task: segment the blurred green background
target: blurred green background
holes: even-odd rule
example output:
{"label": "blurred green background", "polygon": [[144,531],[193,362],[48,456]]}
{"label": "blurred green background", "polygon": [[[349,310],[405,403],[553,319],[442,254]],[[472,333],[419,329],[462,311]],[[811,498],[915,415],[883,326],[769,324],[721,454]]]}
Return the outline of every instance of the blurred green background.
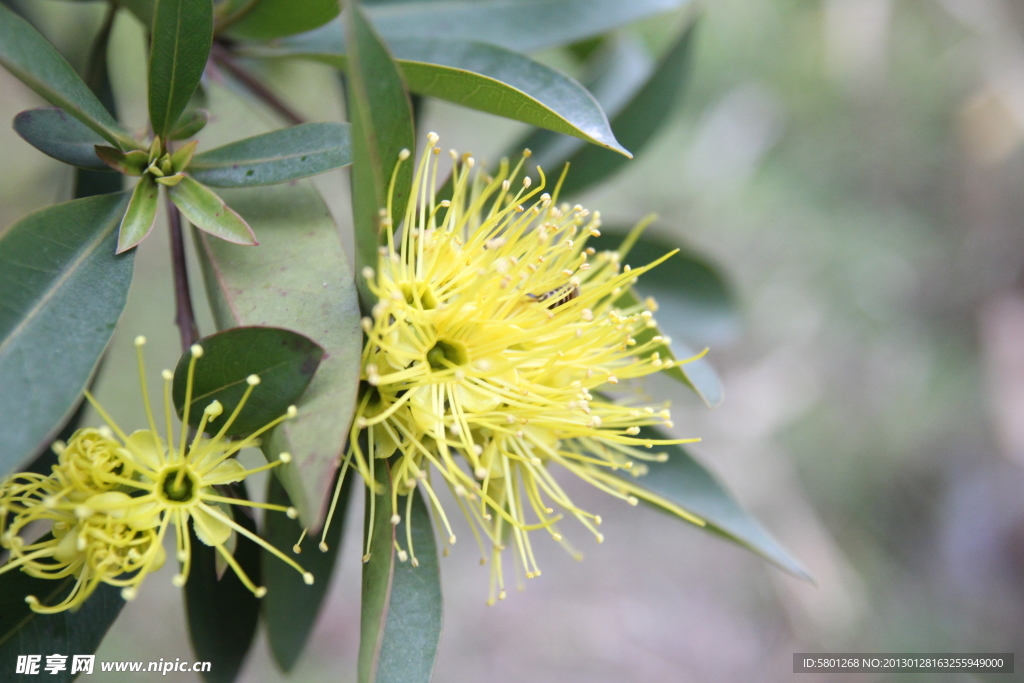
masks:
{"label": "blurred green background", "polygon": [[[704,439],[692,449],[816,576],[814,587],[791,579],[749,554],[649,509],[632,508],[572,481],[565,484],[580,505],[604,516],[606,542],[596,546],[581,530],[574,535],[587,560],[576,564],[553,544],[536,544],[544,575],[493,608],[485,607],[487,572],[463,543],[442,563],[446,625],[435,676],[437,681],[884,681],[901,677],[792,675],[792,652],[1008,652],[1024,642],[1024,197],[1024,5],[1008,0],[721,0],[702,7],[690,84],[671,122],[644,154],[582,201],[614,224],[658,211],[664,237],[706,253],[730,278],[742,307],[743,328],[712,346],[709,357],[723,376],[727,401],[713,412],[667,381],[651,387],[651,394],[672,394],[677,433]],[[129,422],[140,418],[131,350],[134,335],[147,334],[150,369],[174,363],[177,344],[164,228],[140,247],[132,294],[97,392],[113,413]],[[100,660],[191,659],[182,607],[166,566],[122,613],[97,655]],[[354,681],[358,645],[359,529],[353,519],[329,603],[292,681]],[[69,169],[34,151],[6,125],[0,129],[0,227],[70,194]],[[430,101],[422,130],[438,130],[442,143],[492,161],[525,130],[516,124]],[[132,126],[144,125],[144,45],[135,20],[122,16],[116,29],[121,58],[110,66],[121,97],[122,117]],[[276,65],[273,79],[311,119],[326,119],[340,112],[335,79],[324,66]],[[99,22],[100,6],[39,0],[33,5],[41,29],[73,60],[70,45]],[[0,120],[44,103],[8,74],[0,70]],[[339,171],[316,179],[344,229],[347,224],[347,179]],[[281,681],[261,638],[240,679],[254,682]],[[977,681],[982,677],[917,675],[904,680]],[[567,56],[550,52],[541,58],[572,70]],[[657,39],[658,21],[642,26]]]}

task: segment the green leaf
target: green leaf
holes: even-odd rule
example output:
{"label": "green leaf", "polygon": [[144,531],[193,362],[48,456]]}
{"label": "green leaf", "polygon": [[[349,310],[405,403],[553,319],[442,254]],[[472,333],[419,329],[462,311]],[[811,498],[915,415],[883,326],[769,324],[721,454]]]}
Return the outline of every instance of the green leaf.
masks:
{"label": "green leaf", "polygon": [[[290,672],[302,654],[314,626],[327,593],[341,548],[349,500],[357,474],[349,470],[338,498],[336,512],[325,541],[329,550],[322,552],[319,548],[319,534],[309,535],[304,539],[296,560],[315,576],[315,583],[308,587],[294,569],[264,551],[264,584],[269,591],[262,601],[263,616],[271,649],[275,660],[284,672]],[[268,513],[265,517],[263,538],[283,552],[291,555],[303,529],[302,524],[282,514]],[[286,506],[292,503],[277,476],[270,476],[268,482],[267,502]]]}
{"label": "green leaf", "polygon": [[[641,276],[635,288],[641,297],[653,296],[659,307],[657,315],[661,328],[673,338],[701,348],[730,342],[738,335],[741,325],[739,305],[733,288],[718,267],[698,252],[684,248],[664,262]],[[653,262],[675,249],[678,245],[664,240],[653,233],[654,227],[635,241],[624,261],[634,268]],[[629,229],[623,226],[601,225],[601,236],[589,238],[588,245],[600,250],[616,250]]]}
{"label": "green leaf", "polygon": [[387,461],[376,458],[373,462],[375,480],[386,485],[385,493],[377,495],[368,490],[365,500],[364,529],[364,546],[369,548],[369,554],[363,557],[361,598],[360,640],[357,667],[357,680],[361,683],[374,683],[386,625],[395,561],[394,545],[396,527],[391,524],[392,510],[390,491],[390,476]]}
{"label": "green leaf", "polygon": [[[367,4],[365,11],[376,29],[390,44],[393,39],[429,36],[443,36],[450,39],[479,41],[519,52],[529,52],[563,45],[606,32],[623,25],[677,9],[688,4],[689,0],[505,0],[402,0],[404,1]],[[333,40],[332,33],[337,34],[336,21],[294,39],[321,43]]]}
{"label": "green leaf", "polygon": [[[362,683],[429,683],[437,653],[441,632],[443,607],[436,545],[428,511],[418,488],[413,491],[411,519],[406,519],[406,497],[399,497],[399,510],[392,511],[390,490],[376,497],[373,512],[373,535],[370,545],[370,556],[363,566],[361,632],[357,679]],[[405,562],[398,561],[393,546],[395,539],[408,552],[405,524],[410,524],[417,566],[412,566],[411,557]],[[386,462],[378,458],[374,463],[376,480],[391,485]],[[390,521],[395,511],[404,518],[396,528]],[[372,515],[367,503],[367,520]]]}
{"label": "green leaf", "polygon": [[[225,409],[222,417],[209,423],[208,431],[217,432],[223,428],[223,421],[232,414],[245,392],[250,388],[246,378],[256,374],[259,378],[242,410],[224,434],[231,436],[247,436],[285,413],[306,389],[320,364],[324,350],[313,341],[298,333],[275,327],[236,327],[201,339],[198,343],[203,349],[203,354],[195,364],[192,396],[188,423],[198,427],[205,408],[216,399]],[[183,414],[186,394],[187,373],[192,353],[186,352],[180,359],[174,372],[173,391],[174,406],[180,418]]]}
{"label": "green leaf", "polygon": [[[724,399],[721,382],[716,373],[705,357],[695,357],[699,355],[679,340],[670,338],[672,347],[665,343],[655,347],[655,352],[660,354],[661,358],[674,360],[678,358],[693,359],[681,366],[674,366],[661,372],[684,384],[694,391],[709,407],[717,407]],[[614,305],[623,309],[638,306],[642,299],[633,288],[622,292]],[[658,326],[642,330],[635,337],[638,346],[646,344],[656,336],[666,336]]]}
{"label": "green leaf", "polygon": [[[411,106],[399,71],[387,49],[362,12],[357,2],[349,2],[343,17],[349,64],[346,93],[353,138],[352,199],[356,249],[357,282],[362,302],[367,308],[373,304],[373,297],[366,288],[363,268],[377,268],[379,237],[379,211],[388,205],[388,188],[401,151],[406,149],[410,154],[416,149]],[[391,216],[403,217],[412,183],[413,162],[407,161],[399,167],[391,198]]]}
{"label": "green leaf", "polygon": [[232,38],[247,40],[269,40],[312,30],[329,22],[339,14],[339,0],[305,0],[301,2],[294,0],[257,0],[256,4],[224,32]]}
{"label": "green leaf", "polygon": [[[691,59],[694,29],[695,24],[691,24],[669,49],[643,85],[625,105],[612,116],[611,127],[617,137],[637,155],[641,152],[669,118],[676,102],[687,81]],[[610,154],[604,150],[583,145],[568,159],[571,169],[562,186],[563,195],[568,196],[580,192],[615,173],[622,168],[624,160],[620,155]]]}
{"label": "green leaf", "polygon": [[[313,338],[327,352],[310,386],[297,404],[300,415],[276,428],[264,442],[263,449],[275,459],[282,450],[292,454],[296,467],[280,468],[279,475],[306,525],[315,529],[331,492],[331,481],[347,442],[349,423],[354,410],[359,379],[362,337],[355,285],[339,234],[329,210],[308,179],[259,189],[224,190],[226,198],[260,231],[261,248],[241,248],[198,232],[196,244],[216,325],[221,329],[244,325],[282,326]],[[213,85],[209,89],[212,109],[218,112],[218,121],[207,130],[210,137],[260,133],[260,123],[232,92]]]}
{"label": "green leaf", "polygon": [[239,187],[276,184],[325,172],[351,163],[351,154],[348,123],[307,123],[248,138],[196,155],[188,169],[188,174],[203,184],[218,187]]}
{"label": "green leaf", "polygon": [[[666,462],[645,462],[647,474],[636,478],[629,470],[618,470],[617,474],[624,479],[673,503],[707,521],[705,529],[743,546],[796,577],[810,581],[810,575],[778,542],[767,533],[757,520],[744,510],[710,472],[678,445],[654,446],[659,451],[669,454]],[[653,427],[642,427],[638,438],[665,439],[672,438]],[[657,504],[644,501],[660,509]]]}
{"label": "green leaf", "polygon": [[117,229],[130,197],[127,192],[75,200],[43,209],[14,224],[0,238],[0,292],[4,292],[0,317],[0,413],[5,417],[0,423],[0,475],[11,471],[48,441],[75,405],[108,342],[124,306],[133,271],[132,254],[115,256]]}
{"label": "green leaf", "polygon": [[116,171],[122,174],[134,176],[141,176],[149,165],[149,154],[140,150],[135,150],[125,153],[112,147],[97,144],[94,149],[95,156],[100,159],[107,169]]}
{"label": "green leaf", "polygon": [[[14,668],[18,655],[31,654],[43,655],[39,673],[48,681],[67,683],[77,678],[79,674],[71,675],[72,655],[87,655],[95,652],[124,605],[119,588],[105,584],[99,585],[91,597],[76,611],[69,610],[50,615],[38,614],[32,611],[24,600],[26,595],[35,595],[44,604],[56,604],[62,600],[75,582],[75,577],[60,579],[44,579],[32,577],[16,569],[0,576],[0,661],[4,662],[4,679],[10,681],[38,681],[41,675],[15,675]],[[46,654],[68,654],[67,669],[56,674],[45,673]]]}
{"label": "green leaf", "polygon": [[172,201],[186,218],[196,227],[205,232],[231,243],[252,246],[258,244],[250,226],[236,211],[231,208],[217,195],[190,177],[186,176],[178,184],[168,188],[169,195]]}
{"label": "green leaf", "polygon": [[211,47],[213,31],[213,13],[212,0],[157,0],[153,23],[149,70],[149,114],[154,133],[164,139],[175,125],[200,81]]}
{"label": "green leaf", "polygon": [[119,227],[117,253],[119,254],[133,248],[147,236],[154,225],[158,206],[159,187],[150,175],[143,175],[133,190],[130,202]]}
{"label": "green leaf", "polygon": [[438,652],[443,620],[443,605],[437,549],[429,513],[418,487],[412,494],[411,520],[405,516],[405,496],[398,499],[402,520],[395,530],[396,540],[407,550],[406,525],[410,523],[417,566],[413,567],[411,561],[395,563],[393,571],[387,617],[376,670],[375,683],[429,683]]}
{"label": "green leaf", "polygon": [[193,109],[184,113],[177,122],[174,129],[169,133],[169,140],[183,140],[193,136],[205,127],[209,119],[209,113],[203,109]]}
{"label": "green leaf", "polygon": [[[460,105],[571,135],[628,156],[629,152],[618,143],[600,106],[590,93],[577,82],[558,71],[520,54],[481,42],[446,38],[398,38],[389,42],[406,84],[411,92],[452,102]],[[287,56],[300,57],[328,63],[339,68],[347,68],[345,55],[340,51],[306,51],[286,46],[252,49],[245,53],[255,56]]]}
{"label": "green leaf", "polygon": [[83,168],[100,171],[111,170],[96,155],[94,146],[104,144],[105,140],[88,127],[58,108],[51,106],[23,111],[16,115],[13,122],[13,128],[24,140],[43,153],[65,163]]}
{"label": "green leaf", "polygon": [[[197,661],[211,661],[211,671],[203,673],[203,679],[209,683],[232,683],[236,678],[254,639],[258,621],[260,602],[229,567],[218,580],[216,565],[217,550],[199,540],[191,523],[189,527],[192,564],[185,588],[185,602],[191,642]],[[240,534],[236,534],[237,542],[233,556],[256,586],[261,586],[261,549],[255,542]],[[249,531],[256,533],[256,525],[249,513],[237,506],[232,506],[234,520]]]}
{"label": "green leaf", "polygon": [[95,95],[50,43],[30,24],[0,4],[0,61],[11,73],[46,100],[60,108],[108,141],[122,148],[131,148],[138,145],[103,106]]}

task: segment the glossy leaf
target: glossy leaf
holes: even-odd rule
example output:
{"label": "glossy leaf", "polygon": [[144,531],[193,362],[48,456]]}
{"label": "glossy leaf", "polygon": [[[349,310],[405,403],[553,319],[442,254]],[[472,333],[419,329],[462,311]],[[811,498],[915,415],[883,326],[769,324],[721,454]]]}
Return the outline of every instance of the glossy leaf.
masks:
{"label": "glossy leaf", "polygon": [[132,275],[133,255],[115,256],[117,229],[130,197],[126,192],[70,201],[35,212],[9,228],[0,238],[0,290],[7,293],[0,311],[0,414],[5,415],[0,424],[0,474],[8,473],[43,446],[73,409],[108,342],[124,306]]}
{"label": "glossy leaf", "polygon": [[[60,602],[74,584],[75,576],[59,580],[34,578],[16,569],[0,575],[0,661],[4,662],[4,679],[10,681],[32,681],[42,679],[63,683],[69,683],[80,675],[71,673],[72,657],[68,657],[66,670],[53,675],[44,671],[45,655],[54,653],[86,655],[94,653],[124,605],[119,588],[105,584],[99,585],[91,597],[76,611],[67,610],[56,614],[44,615],[33,612],[24,600],[25,595],[35,595],[44,604],[55,604]],[[17,655],[40,654],[44,656],[40,668],[40,675],[18,675],[14,674]]]}
{"label": "glossy leaf", "polygon": [[[294,330],[318,342],[326,353],[314,379],[298,403],[299,417],[282,424],[264,441],[263,450],[274,458],[283,450],[292,454],[294,465],[278,472],[305,525],[316,528],[332,491],[331,482],[346,443],[358,385],[362,340],[355,284],[334,220],[310,180],[251,190],[224,190],[224,194],[261,234],[261,248],[241,248],[198,232],[196,244],[215,321],[220,329],[244,325],[269,325]],[[209,89],[212,108],[219,112],[217,123],[212,123],[206,135],[214,140],[261,132],[259,120],[230,91],[214,86]]]}
{"label": "glossy leaf", "polygon": [[213,29],[213,0],[157,0],[154,14],[149,65],[149,111],[151,124],[155,134],[165,138],[178,121],[201,78],[211,48]]}
{"label": "glossy leaf", "polygon": [[[619,476],[675,504],[705,520],[707,524],[704,528],[741,545],[761,556],[792,575],[805,580],[811,580],[810,575],[760,524],[750,513],[743,509],[710,472],[678,445],[655,446],[657,451],[669,454],[666,462],[644,462],[648,473],[638,478],[624,470],[617,471]],[[638,438],[665,439],[670,437],[653,427],[642,427]]]}
{"label": "glossy leaf", "polygon": [[[682,249],[667,260],[641,276],[635,287],[639,296],[653,296],[659,307],[657,315],[661,328],[673,338],[701,348],[730,342],[738,335],[741,323],[739,305],[732,287],[719,268],[704,256],[690,249]],[[635,242],[624,261],[636,269],[656,260],[675,249],[677,245],[664,240],[648,231]],[[602,235],[588,240],[588,245],[600,250],[616,250],[628,228],[605,224],[601,229]]]}
{"label": "glossy leaf", "polygon": [[429,683],[437,655],[442,630],[443,606],[437,548],[429,513],[418,487],[413,493],[411,520],[405,517],[405,496],[398,499],[402,520],[395,530],[396,539],[407,550],[406,525],[411,523],[413,546],[418,565],[414,567],[410,561],[396,563],[394,567],[386,622],[376,669],[375,683]]}
{"label": "glossy leaf", "polygon": [[394,541],[396,537],[395,526],[391,524],[392,510],[390,491],[390,475],[387,462],[381,458],[373,461],[375,481],[385,484],[385,491],[380,494],[367,493],[364,509],[364,547],[369,547],[369,553],[363,557],[360,626],[360,641],[357,666],[357,679],[359,683],[374,683],[385,631],[395,563]]}
{"label": "glossy leaf", "polygon": [[[349,64],[346,93],[353,138],[352,196],[356,249],[357,282],[364,307],[372,306],[373,298],[365,287],[365,279],[361,275],[365,267],[377,268],[379,236],[379,211],[388,205],[388,188],[401,150],[415,150],[414,130],[410,103],[400,73],[386,47],[360,10],[358,3],[347,4],[343,19]],[[413,163],[408,161],[400,165],[390,198],[393,216],[403,217],[412,181]]]}
{"label": "glossy leaf", "polygon": [[231,38],[254,40],[269,40],[312,30],[329,22],[339,14],[339,0],[305,0],[301,2],[294,0],[258,0],[242,17],[225,31]]}
{"label": "glossy leaf", "polygon": [[[198,426],[205,408],[214,400],[220,401],[224,409],[223,417],[210,423],[209,431],[221,431],[225,419],[231,415],[249,386],[247,378],[255,374],[259,378],[242,410],[225,433],[229,436],[246,436],[284,414],[290,405],[295,403],[308,386],[318,367],[324,352],[322,348],[307,337],[286,329],[271,327],[237,327],[203,338],[198,342],[204,352],[195,365],[189,425]],[[186,393],[187,373],[192,353],[186,352],[180,359],[174,373],[173,392],[174,406],[180,418],[183,414]]]}
{"label": "glossy leaf", "polygon": [[[406,518],[407,498],[399,497],[399,510],[392,510],[390,490],[375,497],[373,534],[369,560],[363,564],[363,582],[358,680],[362,683],[429,683],[440,639],[443,606],[436,544],[428,510],[417,487],[413,492],[411,519]],[[413,566],[410,555],[406,561],[399,561],[393,547],[394,539],[408,552],[405,524],[410,524],[417,566]],[[386,463],[378,458],[375,462],[375,479],[391,486]],[[391,524],[392,513],[398,513],[403,519],[397,527]],[[367,504],[367,520],[371,512]]]}
{"label": "glossy leaf", "polygon": [[253,231],[248,223],[216,194],[191,178],[187,176],[168,190],[171,200],[192,225],[205,232],[228,242],[250,246],[258,244]]}
{"label": "glossy leaf", "polygon": [[[639,20],[677,9],[687,4],[688,0],[526,0],[402,0],[404,1],[367,4],[364,9],[377,31],[390,43],[396,38],[444,36],[453,40],[467,40],[483,42],[519,52],[529,52],[569,44]],[[331,34],[337,34],[336,21],[315,30],[286,40],[323,42],[332,40]]]}
{"label": "glossy leaf", "polygon": [[91,129],[66,113],[61,109],[54,107],[44,107],[23,111],[16,115],[13,122],[13,128],[24,140],[43,153],[65,163],[83,168],[100,171],[110,170],[97,156],[94,149],[96,145],[103,145],[106,141]]}
{"label": "glossy leaf", "polygon": [[[334,517],[325,540],[328,550],[323,553],[319,548],[320,534],[307,534],[296,560],[316,577],[313,586],[307,586],[298,572],[263,550],[264,584],[269,591],[262,601],[263,615],[271,650],[278,665],[286,672],[292,669],[304,650],[328,591],[341,548],[350,495],[358,475],[350,469],[343,483]],[[293,549],[303,530],[302,524],[282,514],[268,513],[265,517],[263,537],[283,552],[292,555]],[[277,476],[270,476],[268,482],[267,502],[288,506],[291,501]]]}
{"label": "glossy leaf", "polygon": [[158,205],[159,187],[150,175],[143,175],[133,190],[130,202],[119,227],[117,253],[119,254],[133,248],[147,236],[154,226]]}
{"label": "glossy leaf", "polygon": [[205,127],[209,119],[209,113],[203,109],[193,109],[182,114],[169,135],[169,140],[183,140],[192,137]]}
{"label": "glossy leaf", "polygon": [[103,106],[95,95],[51,44],[30,24],[0,3],[0,63],[20,80],[46,100],[60,108],[108,141],[122,148],[132,147],[136,144]]}
{"label": "glossy leaf", "polygon": [[97,144],[94,150],[95,156],[100,159],[107,169],[116,171],[122,174],[134,176],[141,176],[149,165],[149,155],[143,151],[135,150],[125,153],[112,147]]}
{"label": "glossy leaf", "polygon": [[[515,52],[480,42],[437,37],[433,38],[395,38],[389,43],[409,90],[417,94],[445,100],[481,111],[517,120],[576,137],[629,156],[629,152],[618,143],[600,106],[591,94],[576,81],[556,70]],[[294,47],[287,46],[252,49],[247,54],[258,56],[297,56],[327,63],[340,68],[347,68],[346,59],[340,41],[333,41],[333,45]]]}
{"label": "glossy leaf", "polygon": [[[669,49],[643,85],[621,109],[612,115],[611,127],[617,137],[636,154],[643,150],[668,119],[686,83],[691,59],[694,29],[695,24],[691,24]],[[562,187],[563,194],[567,196],[577,193],[612,175],[623,166],[624,159],[619,155],[611,154],[601,149],[584,146],[568,159],[572,170],[567,176]]]}
{"label": "glossy leaf", "polygon": [[218,187],[238,187],[276,184],[325,172],[352,163],[348,123],[307,123],[248,138],[195,155],[187,173],[203,184]]}
{"label": "glossy leaf", "polygon": [[[672,367],[661,372],[692,389],[709,407],[717,407],[724,399],[723,389],[719,377],[705,357],[700,355],[678,340],[667,337],[672,345],[664,344],[655,347],[655,351],[664,359],[692,359],[683,365]],[[623,292],[615,302],[616,306],[623,309],[638,306],[642,300],[633,288]],[[637,345],[643,345],[649,342],[656,336],[668,336],[658,327],[644,329],[635,336]]]}
{"label": "glossy leaf", "polygon": [[[258,621],[260,602],[241,581],[233,570],[227,569],[219,579],[216,564],[217,550],[199,540],[190,524],[192,566],[185,588],[185,602],[190,636],[196,660],[211,662],[210,672],[203,672],[203,679],[209,683],[232,683],[236,678],[254,639]],[[256,586],[261,586],[261,550],[257,544],[236,532],[237,542],[233,556]],[[232,506],[234,520],[249,531],[256,533],[256,526],[251,516],[244,510]]]}

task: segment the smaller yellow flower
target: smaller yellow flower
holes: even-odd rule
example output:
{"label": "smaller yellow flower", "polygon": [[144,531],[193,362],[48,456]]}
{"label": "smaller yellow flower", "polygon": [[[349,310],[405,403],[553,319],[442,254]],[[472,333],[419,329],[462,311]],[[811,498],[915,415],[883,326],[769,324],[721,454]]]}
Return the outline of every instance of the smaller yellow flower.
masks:
{"label": "smaller yellow flower", "polygon": [[[292,519],[298,516],[294,508],[233,498],[222,494],[215,488],[244,480],[246,476],[290,462],[290,455],[282,452],[277,461],[248,470],[233,457],[244,448],[259,445],[259,435],[297,414],[294,407],[243,439],[231,442],[225,436],[260,380],[253,374],[239,403],[212,437],[205,434],[223,413],[223,406],[215,399],[205,409],[194,437],[187,438],[196,362],[202,355],[202,346],[193,345],[187,375],[184,412],[179,440],[175,444],[172,427],[171,396],[173,373],[164,369],[164,407],[167,441],[159,435],[146,386],[142,348],[146,339],[138,336],[136,343],[141,389],[149,427],[127,435],[87,391],[85,396],[108,425],[102,428],[78,430],[67,443],[54,443],[59,460],[50,476],[29,473],[17,474],[0,484],[0,545],[12,554],[0,573],[16,568],[39,578],[62,578],[72,575],[78,579],[70,594],[59,605],[43,606],[34,595],[25,598],[36,612],[50,613],[80,606],[101,582],[122,587],[122,598],[132,601],[146,576],[164,564],[163,540],[169,528],[175,528],[176,556],[182,567],[172,582],[183,587],[190,572],[191,555],[189,521],[200,541],[215,548],[246,587],[261,598],[267,589],[255,585],[235,559],[226,545],[234,532],[247,537],[300,572],[308,585],[315,578],[282,552],[233,520],[229,506],[233,504],[284,512]],[[27,545],[20,534],[32,522],[50,523],[50,534]]]}

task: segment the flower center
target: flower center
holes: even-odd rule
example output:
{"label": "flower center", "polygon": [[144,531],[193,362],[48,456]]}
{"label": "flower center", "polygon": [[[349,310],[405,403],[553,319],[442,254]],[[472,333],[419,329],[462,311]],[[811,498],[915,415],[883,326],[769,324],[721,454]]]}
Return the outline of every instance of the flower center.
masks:
{"label": "flower center", "polygon": [[168,502],[185,504],[193,502],[197,496],[199,487],[198,479],[189,467],[175,466],[165,469],[157,491],[159,496],[163,497]]}
{"label": "flower center", "polygon": [[458,342],[442,340],[438,340],[434,346],[427,353],[427,360],[430,366],[436,370],[441,370],[466,365],[469,361],[468,353],[464,345]]}
{"label": "flower center", "polygon": [[422,310],[430,310],[436,308],[438,303],[432,289],[429,285],[421,283],[415,283],[406,281],[399,284],[399,288],[405,299],[406,303],[413,306],[417,306],[417,293],[418,295],[418,304]]}

